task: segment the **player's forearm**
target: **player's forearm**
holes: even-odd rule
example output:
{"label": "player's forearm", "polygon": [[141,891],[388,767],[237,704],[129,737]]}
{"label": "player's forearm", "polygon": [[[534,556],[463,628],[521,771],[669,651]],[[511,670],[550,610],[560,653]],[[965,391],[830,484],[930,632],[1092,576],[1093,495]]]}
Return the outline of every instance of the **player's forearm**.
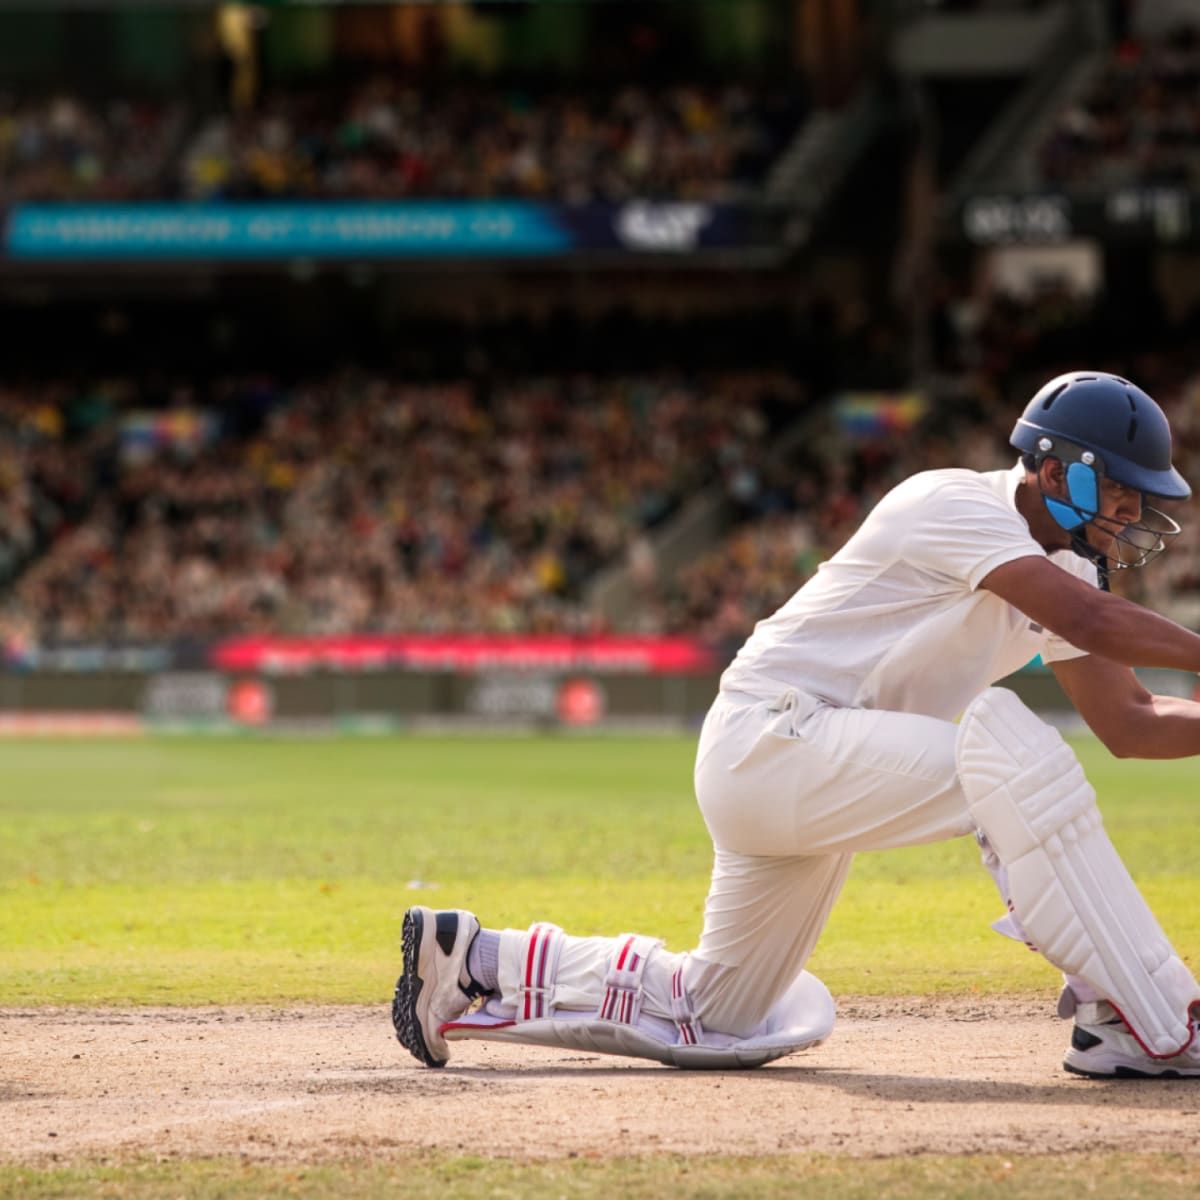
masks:
{"label": "player's forearm", "polygon": [[1080,649],[1132,667],[1155,667],[1200,672],[1200,637],[1168,618],[1118,596],[1104,595],[1092,606],[1075,631],[1064,636]]}
{"label": "player's forearm", "polygon": [[1144,718],[1134,722],[1127,734],[1131,757],[1151,759],[1171,759],[1200,755],[1200,703],[1179,697],[1153,695],[1146,705]]}

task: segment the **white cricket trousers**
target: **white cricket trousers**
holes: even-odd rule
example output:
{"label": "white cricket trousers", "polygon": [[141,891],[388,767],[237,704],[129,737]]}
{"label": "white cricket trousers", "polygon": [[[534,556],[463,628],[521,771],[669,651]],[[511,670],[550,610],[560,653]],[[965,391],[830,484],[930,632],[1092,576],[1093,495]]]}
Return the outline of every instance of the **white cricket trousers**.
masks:
{"label": "white cricket trousers", "polygon": [[[771,702],[735,693],[721,693],[709,711],[700,736],[695,773],[696,795],[715,847],[714,865],[700,945],[687,956],[654,950],[646,968],[644,1016],[659,1022],[671,1017],[671,972],[683,963],[683,981],[704,1031],[740,1038],[750,1036],[804,968],[846,878],[854,852],[936,842],[975,831],[956,772],[956,724],[904,713],[836,708],[794,690]],[[615,939],[567,937],[555,975],[554,1002],[561,1010],[595,1010],[602,996]],[[498,978],[503,1003],[517,1009],[530,943],[526,931],[502,932]]]}
{"label": "white cricket trousers", "polygon": [[753,1029],[806,965],[846,878],[854,852],[929,843],[974,832],[954,763],[957,725],[934,718],[897,712],[838,708],[792,690],[769,702],[739,693],[721,693],[709,711],[700,736],[695,773],[696,796],[714,844],[715,858],[701,939],[688,964],[685,980],[703,1026],[742,1037]]}

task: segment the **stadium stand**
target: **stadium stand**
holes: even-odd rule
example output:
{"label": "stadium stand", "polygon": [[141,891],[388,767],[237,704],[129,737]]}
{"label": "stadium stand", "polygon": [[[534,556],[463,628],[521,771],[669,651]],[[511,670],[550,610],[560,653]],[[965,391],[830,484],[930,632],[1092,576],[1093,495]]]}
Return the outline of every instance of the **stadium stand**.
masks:
{"label": "stadium stand", "polygon": [[80,468],[87,459],[85,450],[68,442],[61,397],[52,385],[29,392],[0,386],[0,588],[7,584],[81,514],[86,502],[88,472]]}
{"label": "stadium stand", "polygon": [[[257,381],[220,384],[223,410],[263,414],[248,430],[195,437],[200,417],[186,409],[117,418],[101,451],[89,459],[76,450],[71,479],[95,494],[85,516],[59,535],[15,585],[16,609],[42,640],[172,638],[263,631],[321,634],[368,630],[580,630],[594,621],[581,602],[582,583],[600,566],[625,553],[632,539],[666,519],[683,496],[763,455],[769,411],[796,401],[794,383],[762,372],[693,381],[683,377],[545,378],[479,387],[462,380],[422,386],[350,373],[286,388]],[[29,484],[57,481],[48,468],[69,461],[62,449]],[[58,424],[64,415],[44,401],[36,409]]]}
{"label": "stadium stand", "polygon": [[70,95],[57,95],[36,101],[18,100],[14,95],[0,96],[0,201],[79,199],[118,200],[170,195],[169,173],[172,156],[180,148],[186,127],[185,107],[164,102],[117,100],[97,106]]}
{"label": "stadium stand", "polygon": [[751,196],[804,117],[804,105],[798,89],[742,84],[631,85],[603,90],[458,83],[449,91],[409,85],[382,73],[348,88],[331,85],[269,90],[251,110],[203,111],[176,100],[116,99],[94,104],[69,94],[36,99],[0,98],[0,201],[88,200],[438,197],[494,197],[556,198],[571,203],[649,198],[720,202]]}
{"label": "stadium stand", "polygon": [[[780,234],[774,278],[734,242],[719,251],[728,304],[685,252],[653,271],[678,273],[675,292],[638,305],[651,272],[632,268],[617,285],[583,256],[545,262],[538,295],[509,263],[462,274],[455,304],[443,275],[438,311],[414,301],[434,273],[376,286],[380,263],[352,260],[320,275],[309,261],[284,261],[258,290],[202,262],[181,301],[170,265],[158,279],[117,272],[122,298],[89,307],[87,265],[46,282],[33,268],[10,312],[21,332],[10,353],[27,380],[0,393],[0,587],[6,629],[36,641],[141,640],[380,630],[586,632],[604,628],[693,634],[727,648],[796,589],[894,479],[925,465],[1003,466],[1012,407],[1045,377],[1083,362],[1128,373],[1166,403],[1179,433],[1183,469],[1200,479],[1200,361],[1189,352],[1194,315],[1164,324],[1148,283],[1133,303],[1117,283],[1085,299],[1052,276],[1022,296],[983,289],[985,247],[940,244],[934,230],[939,193],[1021,82],[971,78],[939,114],[947,148],[920,147],[913,98],[879,62],[870,64],[896,108],[895,125],[856,160],[825,213]],[[461,76],[453,87],[377,63],[298,79],[266,76],[254,102],[54,94],[28,85],[0,100],[0,201],[516,198],[619,205],[636,197],[713,205],[758,198],[821,88],[820,63],[779,86],[777,72],[675,72],[641,85]],[[1094,87],[1065,112],[1039,157],[1047,180],[1063,188],[1190,181],[1195,171],[1195,34],[1142,35],[1125,27]],[[814,409],[844,392],[909,389],[925,398],[930,415],[910,427],[864,437]],[[1190,530],[1161,565],[1121,582],[1158,607],[1199,620],[1200,547]],[[710,494],[732,524],[677,564],[659,553],[687,497]],[[981,1],[899,6],[903,15],[1044,17],[1053,4]],[[52,377],[60,326],[34,313],[39,286],[69,318],[76,385]],[[598,578],[616,570],[629,576],[628,601],[614,612],[595,603]],[[958,267],[957,284],[938,292],[941,255]],[[1016,132],[1042,130],[1053,116],[1049,103]],[[1123,280],[1129,260],[1107,250],[1104,265]],[[761,303],[732,298],[763,285]]]}
{"label": "stadium stand", "polygon": [[1200,25],[1183,24],[1156,38],[1129,37],[1116,45],[1095,80],[1061,112],[1039,155],[1043,178],[1049,183],[1102,190],[1126,186],[1180,185],[1193,187],[1200,177]]}

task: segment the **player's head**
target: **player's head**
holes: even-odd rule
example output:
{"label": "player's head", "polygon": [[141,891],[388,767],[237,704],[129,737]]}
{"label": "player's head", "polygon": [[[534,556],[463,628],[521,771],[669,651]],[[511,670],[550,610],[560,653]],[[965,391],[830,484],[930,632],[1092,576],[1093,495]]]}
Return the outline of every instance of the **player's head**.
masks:
{"label": "player's head", "polygon": [[[1172,444],[1169,423],[1161,408],[1149,395],[1123,378],[1099,372],[1074,372],[1051,379],[1030,400],[1011,435],[1011,443],[1023,452],[1026,466],[1039,473],[1048,458],[1062,464],[1061,495],[1042,489],[1048,511],[1058,525],[1071,533],[1075,550],[1090,557],[1104,557],[1113,568],[1140,566],[1165,549],[1167,540],[1179,534],[1179,526],[1170,517],[1146,503],[1146,497],[1185,501],[1192,491],[1171,462]],[[1114,505],[1108,497],[1122,490],[1137,497],[1135,504]]]}

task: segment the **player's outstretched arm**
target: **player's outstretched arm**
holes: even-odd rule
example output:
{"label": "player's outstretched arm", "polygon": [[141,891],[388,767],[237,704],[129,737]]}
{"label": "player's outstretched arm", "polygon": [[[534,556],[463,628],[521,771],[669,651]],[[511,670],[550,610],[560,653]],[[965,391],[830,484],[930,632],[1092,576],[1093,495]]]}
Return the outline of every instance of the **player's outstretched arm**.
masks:
{"label": "player's outstretched arm", "polygon": [[1200,637],[1173,621],[1127,599],[1099,590],[1045,558],[1030,556],[1011,561],[992,570],[979,585],[1006,600],[1031,619],[1083,651],[1128,666],[1157,667],[1200,672]]}
{"label": "player's outstretched arm", "polygon": [[1200,704],[1184,698],[1155,695],[1142,686],[1131,668],[1092,654],[1051,664],[1058,682],[1091,729],[1115,756],[1154,759],[1180,758],[1200,754]]}

